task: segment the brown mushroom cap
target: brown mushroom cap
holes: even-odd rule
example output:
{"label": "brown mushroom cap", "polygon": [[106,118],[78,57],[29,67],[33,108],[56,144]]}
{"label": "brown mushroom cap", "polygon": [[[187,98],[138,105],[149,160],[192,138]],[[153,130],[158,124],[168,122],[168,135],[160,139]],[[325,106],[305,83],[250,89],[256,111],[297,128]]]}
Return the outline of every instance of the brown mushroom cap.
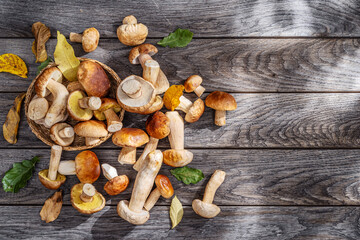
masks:
{"label": "brown mushroom cap", "polygon": [[117,132],[112,136],[112,140],[115,145],[123,147],[136,147],[134,148],[141,146],[145,144],[149,141],[149,137],[148,136],[143,130],[135,128],[122,128],[121,130]]}
{"label": "brown mushroom cap", "polygon": [[93,114],[92,110],[88,109],[84,109],[79,106],[79,100],[86,97],[85,93],[81,92],[83,91],[76,90],[76,91],[71,92],[68,98],[67,103],[67,109],[70,116],[74,119],[78,121],[86,121],[91,119],[93,115]]}
{"label": "brown mushroom cap", "polygon": [[48,83],[50,79],[61,83],[63,79],[63,76],[61,71],[56,67],[50,67],[52,68],[45,69],[41,75],[40,75],[36,81],[34,86],[36,94],[40,97],[46,97],[48,93],[47,88]]}
{"label": "brown mushroom cap", "polygon": [[82,61],[80,64],[77,74],[77,78],[84,88],[88,96],[104,97],[104,96],[108,94],[110,87],[110,81],[107,75],[102,67],[97,63],[87,60],[89,61]]}
{"label": "brown mushroom cap", "polygon": [[95,138],[106,137],[108,133],[106,126],[103,122],[95,120],[89,120],[87,121],[78,123],[74,126],[74,130],[75,132],[78,136]]}
{"label": "brown mushroom cap", "polygon": [[95,195],[92,197],[92,201],[88,202],[83,202],[80,197],[81,196],[84,183],[80,183],[75,185],[71,188],[71,202],[73,207],[81,213],[86,214],[91,214],[97,212],[101,210],[105,207],[105,199],[102,194],[96,191]]}
{"label": "brown mushroom cap", "polygon": [[89,28],[84,31],[82,37],[82,45],[85,52],[90,52],[94,51],[97,47],[99,42],[100,35],[97,29],[92,27],[93,28]]}
{"label": "brown mushroom cap", "polygon": [[39,179],[42,184],[47,188],[52,190],[56,190],[57,189],[66,181],[66,177],[63,175],[58,173],[56,179],[54,180],[50,180],[48,177],[48,169],[41,170],[38,174]]}
{"label": "brown mushroom cap", "polygon": [[206,106],[212,108],[216,110],[227,111],[231,111],[236,109],[237,108],[237,104],[233,96],[227,93],[219,91],[215,91],[215,92],[210,93],[207,97],[205,101]]}
{"label": "brown mushroom cap", "polygon": [[72,126],[66,123],[58,123],[54,125],[53,125],[50,130],[50,138],[57,144],[61,146],[67,146],[71,145],[74,140],[75,136],[74,135],[72,131],[72,136],[68,137],[61,137],[59,134],[59,132],[65,128],[69,127],[72,128]]}
{"label": "brown mushroom cap", "polygon": [[170,121],[167,116],[163,113],[158,111],[152,115],[149,116],[146,122],[146,130],[149,135],[154,138],[158,139],[162,139],[168,136],[170,132]]}
{"label": "brown mushroom cap", "polygon": [[203,80],[199,75],[193,75],[188,78],[187,79],[184,84],[185,90],[187,92],[193,92],[196,88],[200,86]]}
{"label": "brown mushroom cap", "polygon": [[139,114],[146,115],[151,114],[162,109],[164,104],[163,100],[161,96],[157,95],[155,98],[155,100],[153,104],[148,108],[142,112],[139,112]]}
{"label": "brown mushroom cap", "polygon": [[188,164],[192,161],[193,157],[193,153],[187,150],[177,149],[170,149],[163,152],[163,162],[168,165],[174,167],[180,167],[184,166]]}
{"label": "brown mushroom cap", "polygon": [[120,175],[122,176],[117,176],[113,178],[106,183],[104,187],[104,190],[110,195],[117,195],[126,190],[127,186],[128,188],[129,181],[128,177],[125,175]]}
{"label": "brown mushroom cap", "polygon": [[96,181],[99,177],[101,172],[100,167],[99,161],[95,153],[89,150],[81,152],[75,157],[76,174],[80,182],[85,183],[92,183]]}
{"label": "brown mushroom cap", "polygon": [[155,183],[157,187],[157,188],[160,192],[161,196],[167,199],[174,195],[174,190],[170,181],[168,177],[164,175],[160,175],[159,173],[155,179]]}
{"label": "brown mushroom cap", "polygon": [[190,108],[186,115],[185,116],[185,121],[192,123],[198,121],[200,117],[201,117],[204,112],[205,108],[204,102],[203,102],[200,98],[196,100]]}
{"label": "brown mushroom cap", "polygon": [[138,58],[140,55],[141,54],[147,54],[151,56],[155,55],[158,51],[158,50],[154,45],[147,43],[146,43],[133,48],[132,48],[129,54],[129,60],[131,64],[139,64],[140,62]]}

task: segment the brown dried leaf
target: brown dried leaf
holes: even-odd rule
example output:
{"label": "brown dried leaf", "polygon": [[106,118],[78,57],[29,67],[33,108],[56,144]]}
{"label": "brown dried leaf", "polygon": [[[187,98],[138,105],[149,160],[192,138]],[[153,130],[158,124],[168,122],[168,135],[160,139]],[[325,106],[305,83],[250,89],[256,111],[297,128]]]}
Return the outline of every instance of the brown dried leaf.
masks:
{"label": "brown dried leaf", "polygon": [[47,223],[51,222],[57,219],[61,211],[62,206],[63,202],[62,199],[63,195],[63,191],[62,190],[58,190],[60,191],[55,192],[51,197],[46,200],[40,212],[41,220],[45,221]]}
{"label": "brown dried leaf", "polygon": [[47,42],[51,35],[50,29],[42,23],[41,22],[37,22],[32,25],[32,32],[35,37],[35,41],[34,41],[32,49],[36,57],[36,62],[42,62],[46,60],[48,58],[47,55],[45,43]]}
{"label": "brown dried leaf", "polygon": [[17,135],[20,119],[20,110],[22,101],[27,93],[21,93],[21,94],[17,96],[12,107],[9,111],[7,115],[6,120],[3,126],[3,135],[6,141],[7,141],[11,144],[15,144],[17,141]]}

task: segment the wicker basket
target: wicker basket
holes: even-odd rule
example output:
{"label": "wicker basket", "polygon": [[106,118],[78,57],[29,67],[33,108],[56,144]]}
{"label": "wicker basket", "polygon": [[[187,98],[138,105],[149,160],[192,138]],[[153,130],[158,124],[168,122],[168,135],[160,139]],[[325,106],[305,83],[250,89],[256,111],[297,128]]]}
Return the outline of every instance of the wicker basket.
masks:
{"label": "wicker basket", "polygon": [[[28,108],[29,104],[31,100],[34,96],[36,94],[34,90],[34,84],[39,76],[40,76],[45,69],[56,66],[56,64],[54,63],[49,65],[44,69],[41,72],[32,82],[29,87],[26,94],[25,105],[25,112],[27,117],[27,121],[32,131],[41,141],[50,146],[56,144],[51,140],[50,135],[50,130],[42,125],[37,124],[27,116]],[[81,61],[89,60],[94,62],[100,64],[107,74],[111,83],[111,87],[108,96],[116,99],[116,90],[118,85],[120,84],[121,80],[115,72],[111,68],[106,65],[102,63],[92,59],[82,58],[77,58]],[[76,135],[73,143],[69,146],[63,148],[63,150],[72,151],[90,149],[94,147],[98,146],[104,142],[112,136],[112,133],[109,133],[106,137],[100,138],[100,142],[94,145],[88,146],[85,145],[85,138]],[[78,122],[69,117],[65,122],[73,126]],[[123,120],[125,110],[124,112],[123,108],[120,113],[120,119]],[[66,87],[69,82],[64,79],[63,83]]]}

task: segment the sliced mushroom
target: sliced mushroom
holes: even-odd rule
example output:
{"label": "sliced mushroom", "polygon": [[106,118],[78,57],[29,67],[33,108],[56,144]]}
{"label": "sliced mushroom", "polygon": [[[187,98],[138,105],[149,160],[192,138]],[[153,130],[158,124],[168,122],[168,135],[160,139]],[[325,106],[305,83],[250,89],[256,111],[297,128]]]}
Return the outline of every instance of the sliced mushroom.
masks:
{"label": "sliced mushroom", "polygon": [[54,125],[53,125],[50,130],[50,138],[57,144],[61,146],[68,146],[72,144],[74,140],[74,130],[72,126],[66,123],[58,123]]}
{"label": "sliced mushroom", "polygon": [[86,52],[90,52],[94,51],[97,47],[99,42],[100,35],[97,29],[92,27],[87,29],[81,34],[71,32],[69,38],[71,42],[75,42],[82,43],[83,50]]}
{"label": "sliced mushroom", "polygon": [[146,26],[145,25],[141,23],[137,23],[137,19],[132,15],[128,16],[123,19],[123,25],[119,26],[117,30],[117,36],[121,43],[128,46],[133,46],[141,44],[145,41],[148,34],[148,30]]}

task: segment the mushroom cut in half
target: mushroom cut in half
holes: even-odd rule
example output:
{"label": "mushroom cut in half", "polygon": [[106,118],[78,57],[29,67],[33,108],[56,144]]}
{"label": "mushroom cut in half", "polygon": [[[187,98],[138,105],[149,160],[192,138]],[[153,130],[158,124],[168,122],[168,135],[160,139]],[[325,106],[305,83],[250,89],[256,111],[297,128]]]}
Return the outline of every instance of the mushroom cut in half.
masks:
{"label": "mushroom cut in half", "polygon": [[214,109],[215,111],[215,125],[219,126],[223,126],[226,125],[226,111],[232,111],[236,109],[237,108],[237,104],[233,96],[227,93],[219,91],[215,91],[215,92],[210,93],[207,97],[205,101],[206,106]]}

